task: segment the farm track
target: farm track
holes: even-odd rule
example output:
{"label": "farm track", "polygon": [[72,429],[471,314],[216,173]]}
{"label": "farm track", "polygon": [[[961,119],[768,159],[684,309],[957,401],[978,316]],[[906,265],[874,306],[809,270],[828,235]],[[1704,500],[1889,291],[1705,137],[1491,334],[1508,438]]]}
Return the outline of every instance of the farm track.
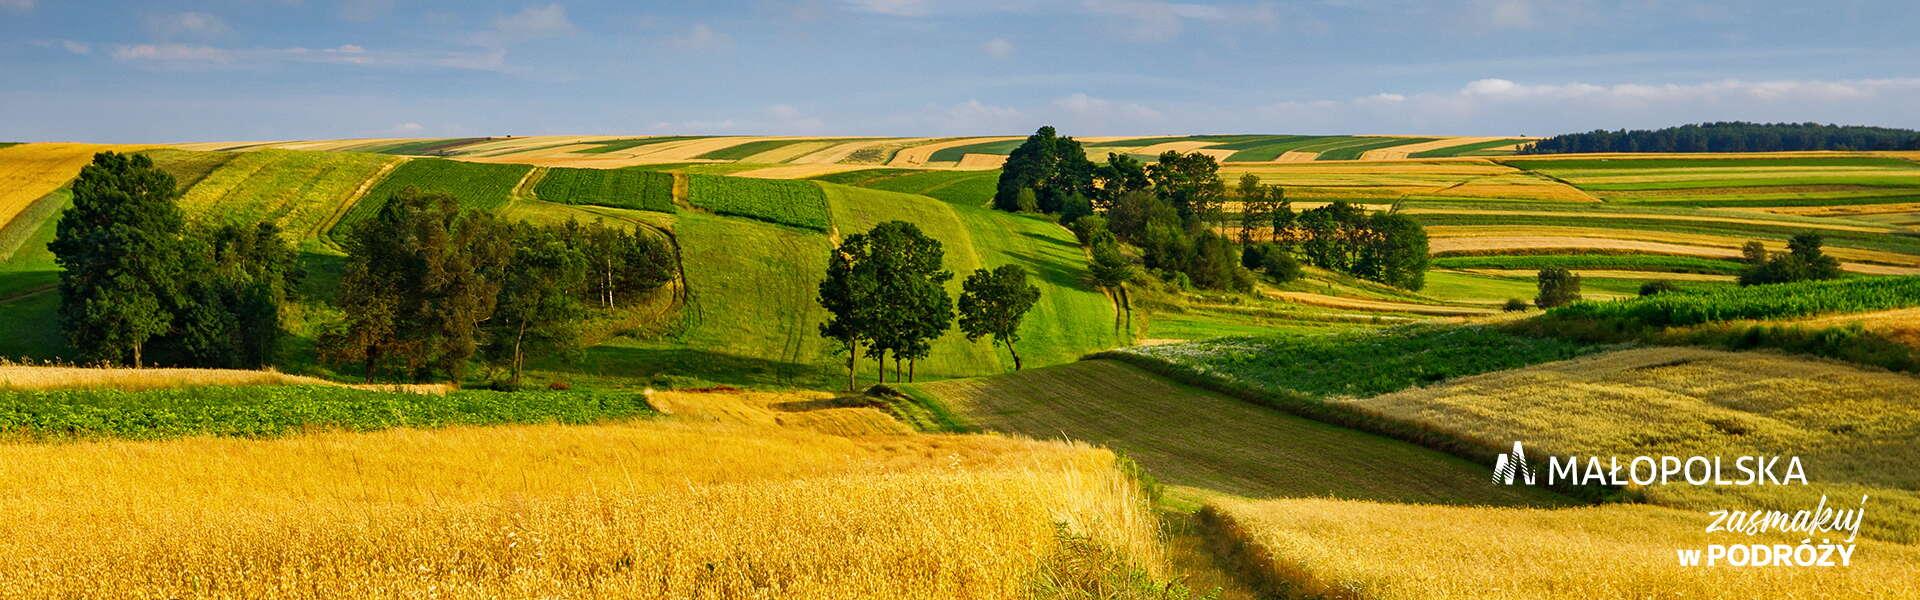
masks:
{"label": "farm track", "polygon": [[342,249],[333,237],[332,232],[352,209],[375,187],[401,165],[412,159],[405,157],[401,157],[396,160],[390,161],[369,177],[325,218],[317,226],[314,230],[303,233],[306,237],[319,240],[323,245],[335,250]]}

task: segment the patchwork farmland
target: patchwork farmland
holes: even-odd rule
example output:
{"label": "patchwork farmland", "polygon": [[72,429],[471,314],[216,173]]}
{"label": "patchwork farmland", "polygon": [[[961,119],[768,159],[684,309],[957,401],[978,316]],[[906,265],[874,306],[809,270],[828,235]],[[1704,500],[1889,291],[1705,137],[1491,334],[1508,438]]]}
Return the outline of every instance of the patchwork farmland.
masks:
{"label": "patchwork farmland", "polygon": [[[1204,290],[1145,268],[1137,247],[1124,250],[1143,275],[1117,293],[1092,277],[1089,249],[1053,217],[992,209],[1001,163],[1023,137],[560,136],[246,142],[123,147],[32,143],[0,148],[0,329],[0,379],[0,480],[14,485],[0,595],[270,595],[281,589],[354,590],[373,597],[431,589],[452,597],[615,595],[829,597],[1077,597],[1081,590],[1122,590],[1164,598],[1314,594],[1360,598],[1507,597],[1916,596],[1883,583],[1914,578],[1920,559],[1920,486],[1905,468],[1920,431],[1919,385],[1920,163],[1893,152],[1513,156],[1518,137],[1233,134],[1086,138],[1088,155],[1196,152],[1215,158],[1229,187],[1243,174],[1282,188],[1296,211],[1343,201],[1405,216],[1426,228],[1432,267],[1416,291],[1306,265],[1293,281],[1258,280],[1246,291]],[[674,256],[671,281],[628,308],[587,319],[577,354],[533,357],[526,389],[492,392],[478,373],[458,386],[372,383],[318,355],[344,310],[334,293],[346,261],[336,243],[405,187],[451,193],[463,208],[532,224],[597,223],[663,240]],[[278,222],[296,244],[303,279],[284,305],[283,360],[264,372],[79,367],[60,326],[60,265],[47,247],[74,198],[69,183],[94,151],[140,151],[177,181],[183,213],[195,223]],[[993,342],[946,330],[905,384],[875,376],[889,366],[861,357],[856,392],[841,392],[847,356],[821,335],[824,269],[838,241],[898,219],[940,242],[952,297],[973,270],[1018,264],[1041,295],[1018,327],[1022,370]],[[1806,457],[1816,485],[1758,491],[1489,487],[1488,460],[1518,436],[1539,454],[1794,454]],[[1853,569],[1764,573],[1674,568],[1671,546],[1726,541],[1700,532],[1702,512],[1725,504],[1790,511],[1821,497],[1873,497]],[[1818,232],[1845,275],[1829,282],[1739,288],[1747,242],[1778,253],[1800,233]],[[1508,312],[1509,300],[1533,300],[1538,270],[1578,273],[1587,302],[1548,311]],[[1489,590],[1472,565],[1525,561],[1538,568]],[[1245,204],[1229,197],[1216,228],[1234,236]],[[1636,300],[1655,281],[1679,290]]]}

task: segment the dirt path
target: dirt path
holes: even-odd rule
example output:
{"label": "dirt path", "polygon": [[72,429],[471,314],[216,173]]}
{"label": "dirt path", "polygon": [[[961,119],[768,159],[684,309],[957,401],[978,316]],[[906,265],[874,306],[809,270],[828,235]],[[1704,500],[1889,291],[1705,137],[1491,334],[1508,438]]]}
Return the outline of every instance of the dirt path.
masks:
{"label": "dirt path", "polygon": [[324,245],[334,249],[341,249],[329,234],[338,224],[379,182],[383,180],[394,170],[411,159],[406,157],[401,157],[387,163],[364,181],[342,202],[336,207],[334,211],[321,221],[313,231],[305,232],[305,237],[316,238]]}

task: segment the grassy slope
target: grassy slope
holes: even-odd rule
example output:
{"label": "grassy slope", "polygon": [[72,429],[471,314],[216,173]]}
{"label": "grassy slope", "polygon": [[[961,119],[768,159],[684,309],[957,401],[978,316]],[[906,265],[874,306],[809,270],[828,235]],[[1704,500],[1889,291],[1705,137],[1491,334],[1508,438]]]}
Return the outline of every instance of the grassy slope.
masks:
{"label": "grassy slope", "polygon": [[992,188],[980,189],[981,176],[929,182],[940,199],[947,202],[970,229],[975,247],[981,251],[983,267],[992,268],[1005,264],[1019,264],[1026,268],[1033,283],[1041,289],[1041,297],[1022,325],[1021,356],[1026,365],[1044,365],[1071,361],[1089,352],[1121,345],[1124,337],[1113,330],[1113,303],[1105,294],[1087,282],[1085,271],[1087,258],[1070,231],[1043,217],[1007,213],[986,208]]}
{"label": "grassy slope", "polygon": [[920,384],[914,387],[943,401],[970,422],[997,431],[1043,438],[1063,436],[1111,447],[1139,461],[1163,482],[1214,492],[1253,497],[1323,497],[1440,504],[1559,505],[1566,500],[1532,489],[1486,486],[1480,466],[1413,445],[1281,413],[1218,394],[1173,383],[1116,361],[1086,361],[995,377]]}
{"label": "grassy slope", "polygon": [[310,152],[265,150],[239,154],[202,178],[184,194],[179,203],[188,215],[201,219],[244,224],[268,220],[277,221],[293,240],[315,236],[363,184],[394,159],[378,155],[340,152]]}
{"label": "grassy slope", "polygon": [[816,328],[825,313],[814,300],[831,246],[826,235],[749,220],[688,212],[679,214],[675,227],[691,297],[681,330],[666,338],[641,340],[623,338],[589,349],[577,370],[619,384],[663,374],[739,384],[833,387],[837,368]]}
{"label": "grassy slope", "polygon": [[[923,196],[831,184],[825,184],[825,190],[836,230],[842,236],[864,232],[884,221],[901,220],[915,224],[923,233],[943,243],[945,268],[955,275],[947,286],[952,298],[957,299],[960,293],[960,282],[970,273],[982,266],[981,254],[974,243],[970,230],[949,205]],[[963,376],[1001,372],[1004,350],[995,350],[986,339],[969,343],[956,327],[937,341],[927,361],[917,367],[917,374],[928,376]]]}

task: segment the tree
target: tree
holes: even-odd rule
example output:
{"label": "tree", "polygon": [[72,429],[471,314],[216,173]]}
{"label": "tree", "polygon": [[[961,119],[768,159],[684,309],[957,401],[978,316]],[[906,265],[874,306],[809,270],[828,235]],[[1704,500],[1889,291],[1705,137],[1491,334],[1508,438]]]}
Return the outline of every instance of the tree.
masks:
{"label": "tree", "polygon": [[1052,126],[1043,126],[1010,153],[997,182],[993,205],[1001,210],[1020,211],[1020,191],[1026,189],[1035,192],[1034,206],[1041,212],[1052,213],[1058,212],[1066,198],[1074,193],[1089,197],[1094,191],[1093,180],[1095,168],[1080,144],[1072,138],[1059,136]]}
{"label": "tree", "polygon": [[1677,292],[1680,288],[1672,282],[1665,280],[1653,280],[1645,283],[1638,289],[1638,296],[1645,297],[1666,293]]}
{"label": "tree", "polygon": [[1538,292],[1534,304],[1543,309],[1558,307],[1581,300],[1581,284],[1580,277],[1563,267],[1549,267],[1539,271],[1537,275]]}
{"label": "tree", "polygon": [[1278,185],[1272,185],[1267,188],[1270,225],[1270,240],[1290,251],[1294,248],[1297,242],[1294,231],[1298,216],[1286,196],[1284,188]]}
{"label": "tree", "polygon": [[1239,179],[1238,190],[1241,201],[1239,243],[1245,245],[1253,243],[1257,232],[1262,228],[1270,226],[1272,208],[1266,187],[1261,185],[1259,176],[1247,172]]}
{"label": "tree", "polygon": [[[1117,302],[1126,314],[1127,322],[1131,321],[1130,301],[1125,285],[1135,279],[1138,273],[1132,262],[1121,251],[1115,237],[1111,232],[1100,231],[1095,233],[1090,241],[1089,273],[1096,283],[1114,294]],[[1117,331],[1120,326],[1120,312],[1116,311],[1115,327]]]}
{"label": "tree", "polygon": [[587,284],[588,260],[581,250],[569,246],[561,233],[550,228],[516,225],[507,228],[505,235],[512,240],[513,249],[500,273],[499,290],[491,318],[486,320],[488,342],[484,354],[497,364],[504,363],[510,371],[509,386],[520,386],[528,352],[567,354],[578,350],[581,340],[580,321],[584,315],[579,292]]}
{"label": "tree", "polygon": [[1152,184],[1146,172],[1144,164],[1128,155],[1109,152],[1107,156],[1107,163],[1096,168],[1094,176],[1095,191],[1091,198],[1096,205],[1102,207],[1111,207],[1121,196],[1132,193],[1149,191]]}
{"label": "tree", "polygon": [[182,302],[175,307],[173,332],[154,346],[157,354],[176,364],[228,368],[258,368],[271,363],[283,334],[280,319],[281,308],[303,274],[294,249],[281,235],[278,226],[268,221],[248,227],[237,224],[225,224],[190,234],[183,259],[189,271],[182,283]]}
{"label": "tree", "polygon": [[1021,369],[1021,360],[1015,347],[1019,338],[1018,328],[1025,314],[1038,301],[1040,290],[1027,282],[1027,273],[1020,265],[1008,264],[991,270],[979,269],[967,277],[962,286],[963,291],[959,299],[959,325],[969,341],[975,341],[984,336],[992,336],[994,343],[1007,346],[1017,371]]}
{"label": "tree", "polygon": [[1811,231],[1793,236],[1788,243],[1789,252],[1767,257],[1763,248],[1755,252],[1759,242],[1750,242],[1745,250],[1748,267],[1740,274],[1739,281],[1740,285],[1753,285],[1829,279],[1841,276],[1839,261],[1823,253],[1823,237]]}
{"label": "tree", "polygon": [[1218,175],[1218,163],[1210,156],[1200,153],[1181,154],[1172,150],[1161,154],[1156,162],[1146,168],[1154,193],[1174,208],[1184,222],[1216,224],[1225,194],[1225,185]]}
{"label": "tree", "polygon": [[1192,234],[1193,248],[1191,260],[1185,272],[1195,286],[1206,289],[1241,290],[1249,288],[1251,283],[1242,273],[1239,253],[1225,236],[1204,230],[1197,230]]}
{"label": "tree", "polygon": [[871,336],[873,314],[878,285],[870,268],[866,267],[869,257],[869,240],[865,233],[856,233],[845,237],[830,255],[825,277],[819,285],[818,302],[829,312],[830,318],[819,326],[820,336],[840,342],[842,351],[847,353],[848,391],[857,389],[857,359],[860,342]]}
{"label": "tree", "polygon": [[1408,290],[1418,290],[1424,287],[1425,275],[1429,265],[1428,238],[1421,225],[1409,217],[1392,213],[1381,212],[1369,217],[1366,233],[1353,271],[1358,276]]}
{"label": "tree", "polygon": [[333,362],[360,362],[369,381],[385,361],[397,358],[412,379],[422,381],[439,371],[457,383],[463,374],[466,361],[476,353],[482,340],[480,325],[493,314],[499,294],[500,271],[512,252],[511,243],[490,214],[460,211],[456,198],[443,192],[423,192],[411,187],[392,195],[373,218],[352,230],[346,238],[347,265],[340,282],[338,304],[348,312],[344,329],[328,337],[325,356]]}
{"label": "tree", "polygon": [[145,156],[106,152],[97,154],[72,183],[73,204],[58,221],[55,238],[47,245],[61,269],[59,289],[61,294],[60,321],[69,341],[85,358],[115,363],[128,359],[136,369],[146,363],[143,351],[151,338],[168,332],[173,323],[173,309],[181,303],[182,283],[189,274],[184,263],[185,223],[175,201],[177,194],[175,179],[159,169]]}
{"label": "tree", "polygon": [[877,225],[866,234],[868,241],[868,260],[860,266],[875,283],[869,322],[871,344],[867,355],[880,362],[881,381],[885,381],[884,363],[890,351],[894,356],[895,381],[900,381],[901,361],[915,362],[931,349],[931,341],[949,329],[952,321],[952,303],[944,284],[954,276],[943,268],[944,251],[940,242],[925,235],[916,225],[903,221],[889,221]]}

